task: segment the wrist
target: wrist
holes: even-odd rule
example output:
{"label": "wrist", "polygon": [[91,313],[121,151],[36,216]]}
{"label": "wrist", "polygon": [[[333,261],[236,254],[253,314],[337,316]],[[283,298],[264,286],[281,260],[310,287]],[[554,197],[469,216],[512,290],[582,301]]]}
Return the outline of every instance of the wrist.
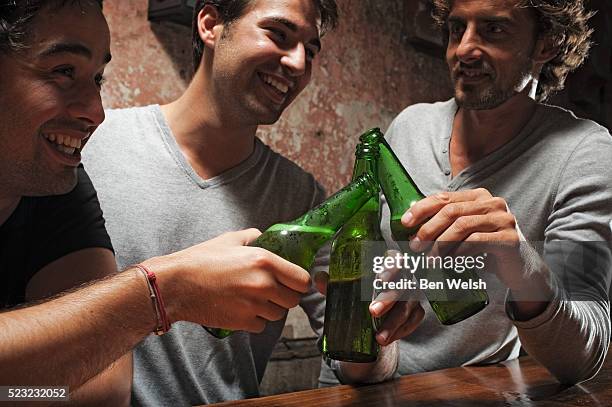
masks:
{"label": "wrist", "polygon": [[534,278],[527,282],[525,287],[518,287],[509,291],[508,300],[511,312],[511,318],[517,321],[526,321],[534,318],[541,314],[546,310],[552,299],[554,294],[553,290],[545,277],[541,276]]}
{"label": "wrist", "polygon": [[140,263],[156,275],[156,279],[159,290],[164,300],[166,316],[170,324],[185,319],[184,315],[182,314],[183,308],[181,301],[183,296],[181,293],[180,280],[177,275],[179,272],[178,268],[171,260],[172,255],[155,257]]}

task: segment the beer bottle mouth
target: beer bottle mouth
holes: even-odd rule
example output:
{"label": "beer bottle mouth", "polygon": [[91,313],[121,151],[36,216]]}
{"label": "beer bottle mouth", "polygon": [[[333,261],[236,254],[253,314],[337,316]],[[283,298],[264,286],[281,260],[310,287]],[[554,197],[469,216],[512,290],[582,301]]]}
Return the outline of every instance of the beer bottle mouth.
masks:
{"label": "beer bottle mouth", "polygon": [[380,128],[376,127],[369,130],[368,130],[361,135],[359,139],[362,143],[371,144],[375,144],[379,143],[383,138],[384,140],[384,136]]}

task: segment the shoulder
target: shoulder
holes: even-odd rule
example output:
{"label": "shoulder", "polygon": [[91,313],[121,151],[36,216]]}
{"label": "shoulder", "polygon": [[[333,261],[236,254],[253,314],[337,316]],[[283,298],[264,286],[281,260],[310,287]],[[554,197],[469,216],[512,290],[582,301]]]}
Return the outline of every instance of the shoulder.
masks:
{"label": "shoulder", "polygon": [[127,120],[145,117],[152,115],[155,115],[157,111],[160,111],[160,105],[155,105],[139,106],[125,108],[111,109],[106,109],[105,112],[106,116],[105,121],[101,124],[103,125],[114,122],[123,120]]}
{"label": "shoulder", "polygon": [[124,163],[128,160],[136,160],[136,154],[141,150],[147,151],[154,134],[161,133],[162,124],[158,122],[162,116],[158,105],[122,109],[111,109],[105,111],[105,120],[93,133],[82,151],[82,159],[85,166],[90,172],[95,181],[101,171],[110,171],[112,165],[119,165]]}
{"label": "shoulder", "polygon": [[396,116],[392,123],[391,127],[403,125],[407,125],[411,126],[420,123],[429,119],[439,119],[448,115],[454,114],[457,108],[454,98],[446,101],[431,103],[420,103],[408,106]]}
{"label": "shoulder", "polygon": [[68,253],[86,248],[97,247],[112,249],[111,243],[105,228],[105,223],[96,192],[92,183],[84,169],[79,167],[77,184],[73,190],[66,194],[53,196],[34,198],[33,211],[29,220],[36,235],[39,264],[38,268]]}
{"label": "shoulder", "polygon": [[[450,135],[450,131],[452,127],[452,122],[457,109],[454,98],[444,102],[428,103],[421,103],[409,106],[400,113],[392,122],[387,130],[385,137],[398,156],[408,156],[413,157],[423,154],[423,157],[429,157],[444,135]],[[430,157],[432,160],[436,157]]]}
{"label": "shoulder", "polygon": [[148,105],[150,106],[134,107],[119,109],[111,109],[105,110],[105,119],[93,134],[92,141],[97,139],[119,137],[124,137],[127,132],[133,133],[136,132],[141,132],[148,127],[155,123],[158,118],[160,110],[158,105]]}
{"label": "shoulder", "polygon": [[92,182],[84,168],[81,165],[78,169],[78,180],[74,189],[67,194],[40,198],[36,205],[37,216],[41,227],[48,227],[52,230],[56,228],[67,230],[69,226],[79,230],[82,232],[89,229],[102,230],[105,236],[104,221],[102,212],[96,191]]}
{"label": "shoulder", "polygon": [[420,136],[413,138],[424,141],[426,134],[438,135],[447,130],[448,126],[452,121],[458,107],[453,98],[447,101],[432,103],[420,103],[412,105],[406,108],[396,116],[390,125],[387,131],[387,139],[391,144],[395,143],[399,139],[405,140],[411,134],[417,134]]}
{"label": "shoulder", "polygon": [[538,117],[539,134],[541,132],[542,139],[552,151],[564,151],[568,154],[572,154],[576,150],[588,151],[596,157],[609,156],[612,146],[612,137],[606,128],[591,120],[576,117],[573,112],[556,106],[542,104],[538,106]]}

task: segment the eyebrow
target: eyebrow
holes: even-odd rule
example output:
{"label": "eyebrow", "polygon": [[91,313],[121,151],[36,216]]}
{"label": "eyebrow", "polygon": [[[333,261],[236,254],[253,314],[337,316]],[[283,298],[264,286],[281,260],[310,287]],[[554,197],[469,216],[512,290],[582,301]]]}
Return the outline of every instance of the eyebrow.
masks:
{"label": "eyebrow", "polygon": [[[293,22],[285,18],[281,17],[270,17],[269,19],[270,21],[284,25],[291,31],[295,33],[299,30],[298,29],[297,25]],[[320,51],[321,47],[321,42],[319,38],[315,38],[308,43],[316,46]]]}
{"label": "eyebrow", "polygon": [[[514,21],[510,18],[501,16],[485,16],[487,17],[480,18],[478,19],[487,23],[505,23],[510,25],[514,25]],[[462,23],[465,22],[465,19],[458,16],[451,16],[448,18],[448,22],[458,23]]]}
{"label": "eyebrow", "polygon": [[[81,44],[77,43],[55,43],[46,49],[42,51],[39,55],[41,57],[49,57],[54,56],[59,54],[68,53],[85,57],[85,58],[90,59],[93,57],[90,49]],[[107,53],[104,59],[104,63],[106,64],[110,62],[112,58],[111,54]]]}

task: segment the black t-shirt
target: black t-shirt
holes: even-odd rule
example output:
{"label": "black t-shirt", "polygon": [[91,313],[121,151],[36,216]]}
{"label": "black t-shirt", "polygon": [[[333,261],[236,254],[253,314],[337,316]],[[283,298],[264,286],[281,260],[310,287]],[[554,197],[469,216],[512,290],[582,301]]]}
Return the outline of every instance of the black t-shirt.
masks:
{"label": "black t-shirt", "polygon": [[97,247],[112,249],[111,242],[104,225],[104,220],[95,189],[84,169],[81,165],[78,169],[78,184],[69,194],[44,197],[23,197],[11,216],[0,227],[0,309],[13,306],[25,302],[25,292],[28,282],[41,268],[69,253],[83,249]]}

